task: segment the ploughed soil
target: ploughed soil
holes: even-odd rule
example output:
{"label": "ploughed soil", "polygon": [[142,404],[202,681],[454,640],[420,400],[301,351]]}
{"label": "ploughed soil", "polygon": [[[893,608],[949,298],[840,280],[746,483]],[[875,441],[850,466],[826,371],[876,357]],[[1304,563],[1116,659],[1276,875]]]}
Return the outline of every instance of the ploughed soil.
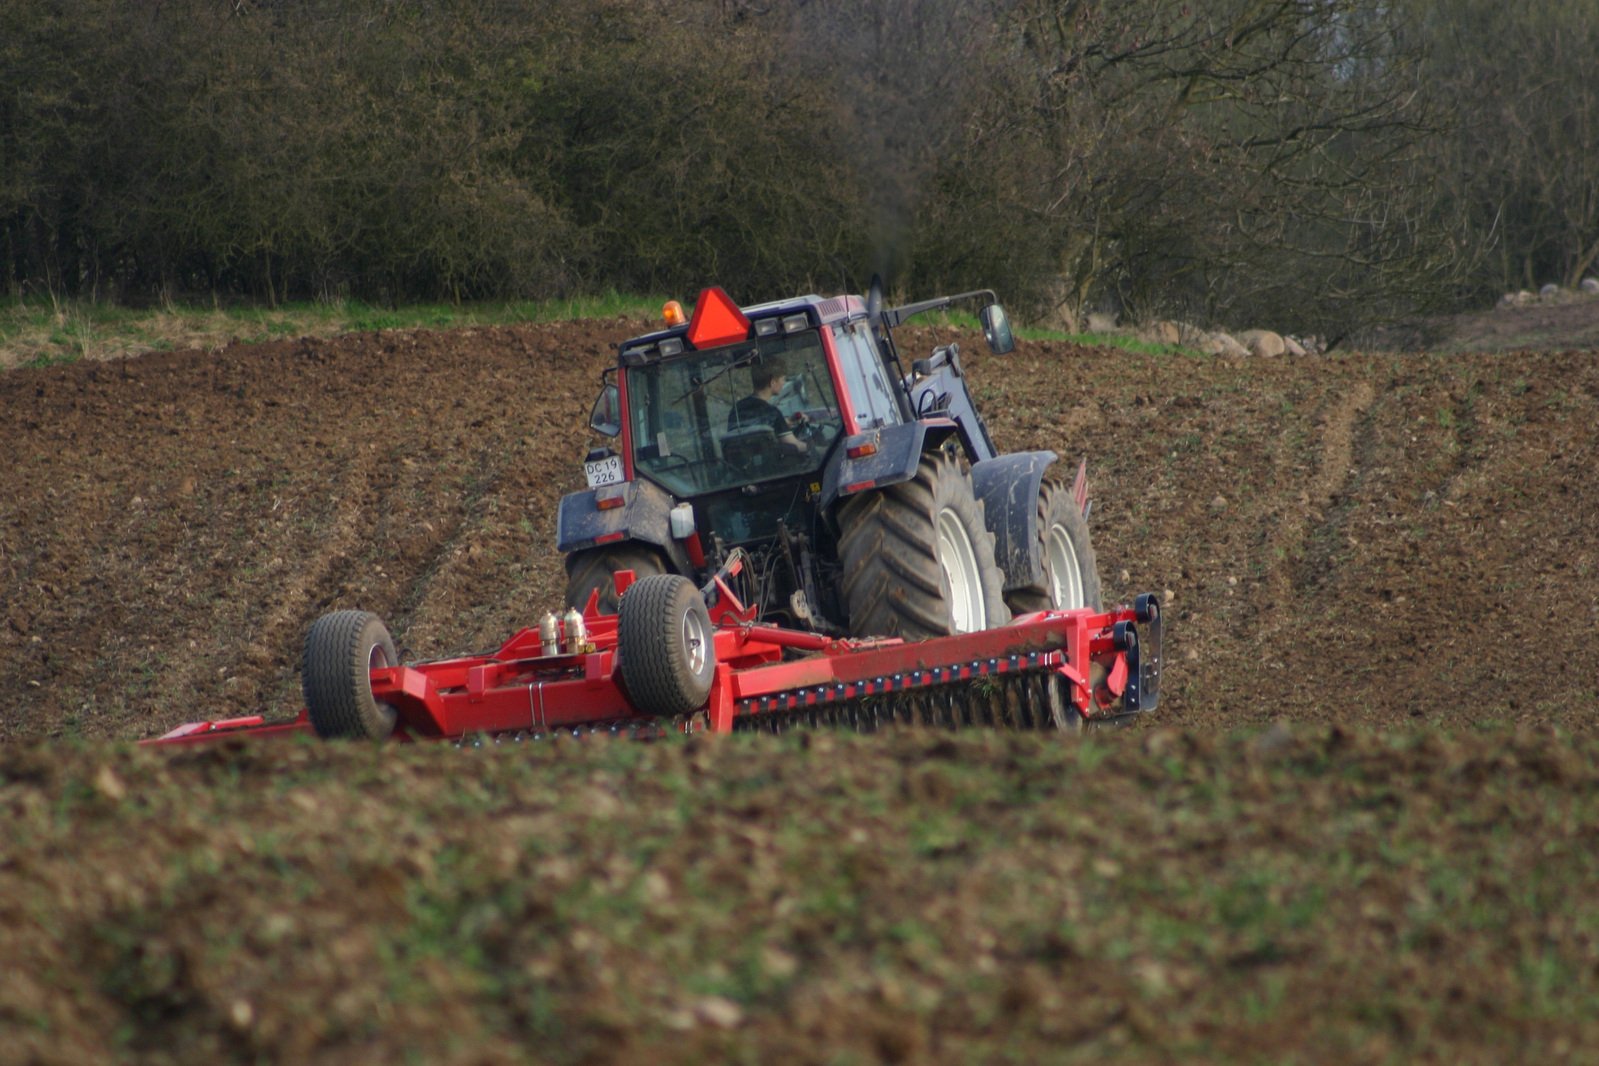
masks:
{"label": "ploughed soil", "polygon": [[905,333],[907,354],[959,337],[978,404],[1003,450],[1054,449],[1067,475],[1088,456],[1094,538],[1108,601],[1152,589],[1167,600],[1167,664],[1161,708],[1133,730],[1061,745],[1035,736],[740,739],[569,748],[564,755],[236,745],[174,756],[122,746],[194,719],[297,710],[300,641],[314,617],[345,606],[378,612],[412,661],[488,649],[560,602],[565,577],[553,544],[557,500],[581,484],[588,409],[616,342],[650,324],[616,320],[451,332],[395,331],[11,371],[0,376],[0,819],[0,1061],[236,1058],[604,1061],[656,1057],[677,1061],[1395,1060],[1578,1056],[1599,1041],[1599,923],[1592,908],[1599,674],[1599,361],[1589,351],[1371,354],[1237,361],[1025,342],[1004,358],[949,330]]}
{"label": "ploughed soil", "polygon": [[[450,332],[389,332],[13,371],[0,377],[7,461],[0,469],[0,739],[152,737],[185,720],[297,709],[300,641],[311,620],[331,608],[358,607],[383,615],[410,660],[488,649],[561,602],[565,574],[552,542],[558,497],[580,486],[588,409],[615,343],[647,323],[614,321]],[[1514,722],[1589,729],[1599,684],[1599,362],[1588,352],[1493,355],[1363,355],[1234,361],[1024,342],[1012,356],[993,357],[967,343],[969,380],[1003,450],[1054,449],[1066,474],[1088,457],[1094,537],[1108,600],[1151,590],[1167,595],[1171,626],[1163,721],[1206,731],[1279,719],[1357,724]],[[905,342],[912,351],[942,339],[923,332]]]}

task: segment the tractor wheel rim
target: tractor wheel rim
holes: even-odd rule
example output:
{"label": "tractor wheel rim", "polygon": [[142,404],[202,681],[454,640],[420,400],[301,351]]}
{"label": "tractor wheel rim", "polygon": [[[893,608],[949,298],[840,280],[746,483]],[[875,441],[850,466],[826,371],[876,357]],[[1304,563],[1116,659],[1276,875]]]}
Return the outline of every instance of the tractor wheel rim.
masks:
{"label": "tractor wheel rim", "polygon": [[986,622],[980,577],[971,540],[957,515],[947,510],[940,513],[937,522],[937,554],[949,591],[949,606],[953,631],[958,633],[973,632],[984,628]]}
{"label": "tractor wheel rim", "polygon": [[1046,543],[1046,559],[1051,603],[1056,609],[1069,610],[1086,606],[1081,572],[1074,546],[1064,527],[1060,525],[1052,525]]}
{"label": "tractor wheel rim", "polygon": [[703,673],[706,665],[709,635],[699,615],[694,610],[689,610],[684,613],[681,629],[681,636],[685,657],[691,673],[697,676]]}

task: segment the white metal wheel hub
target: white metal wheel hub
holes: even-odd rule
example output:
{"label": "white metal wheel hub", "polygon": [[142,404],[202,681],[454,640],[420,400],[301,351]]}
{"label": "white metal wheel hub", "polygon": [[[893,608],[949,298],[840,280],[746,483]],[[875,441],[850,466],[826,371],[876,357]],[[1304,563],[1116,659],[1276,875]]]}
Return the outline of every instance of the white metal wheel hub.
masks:
{"label": "white metal wheel hub", "polygon": [[986,612],[974,548],[964,527],[954,512],[945,509],[939,513],[936,529],[936,552],[948,590],[950,611],[953,631],[957,633],[973,632],[986,628]]}
{"label": "white metal wheel hub", "polygon": [[707,650],[710,640],[710,636],[704,625],[699,613],[693,610],[684,611],[681,630],[681,639],[688,666],[692,674],[697,677],[704,672],[707,660]]}
{"label": "white metal wheel hub", "polygon": [[1061,610],[1079,609],[1086,606],[1082,575],[1075,549],[1064,526],[1057,524],[1050,527],[1045,543],[1046,565],[1050,598],[1053,608]]}

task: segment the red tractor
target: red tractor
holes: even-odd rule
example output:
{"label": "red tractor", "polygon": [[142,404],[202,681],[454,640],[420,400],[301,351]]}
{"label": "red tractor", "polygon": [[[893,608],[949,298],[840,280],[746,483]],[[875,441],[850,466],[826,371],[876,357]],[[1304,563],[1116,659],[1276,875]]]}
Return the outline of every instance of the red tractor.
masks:
{"label": "red tractor", "polygon": [[766,622],[827,634],[916,639],[993,628],[1032,610],[1100,608],[1100,585],[1087,520],[1084,466],[1071,487],[1051,475],[1052,451],[1000,454],[974,404],[953,343],[904,368],[892,332],[913,315],[975,301],[988,347],[1000,355],[1014,348],[1008,319],[988,290],[884,309],[876,285],[869,298],[804,296],[740,309],[719,287],[703,291],[689,319],[669,305],[668,328],[623,343],[592,412],[591,426],[618,444],[591,452],[585,464],[589,487],[562,499],[557,548],[567,555],[568,602],[581,608],[596,591],[602,609],[617,609],[612,573],[681,574],[701,586],[737,552],[747,560],[734,589]]}
{"label": "red tractor", "polygon": [[886,722],[1066,729],[1125,720],[1158,703],[1163,622],[1155,596],[1105,612],[1087,523],[1086,462],[1070,487],[1049,475],[1051,451],[1000,455],[974,406],[953,343],[904,369],[890,332],[915,314],[975,299],[988,346],[1001,355],[1014,347],[1010,327],[992,293],[983,290],[884,310],[876,285],[868,298],[808,296],[741,309],[720,288],[703,291],[691,317],[669,313],[669,328],[623,343],[591,416],[591,426],[619,443],[588,454],[588,489],[563,498],[557,529],[569,576],[566,613],[548,615],[485,655],[404,665],[382,620],[361,610],[333,611],[310,627],[301,670],[306,707],[295,720],[271,723],[259,716],[184,725],[154,742],[185,745],[238,734],[509,741],[598,733],[650,736],[698,731],[780,730],[803,724],[870,729]]}

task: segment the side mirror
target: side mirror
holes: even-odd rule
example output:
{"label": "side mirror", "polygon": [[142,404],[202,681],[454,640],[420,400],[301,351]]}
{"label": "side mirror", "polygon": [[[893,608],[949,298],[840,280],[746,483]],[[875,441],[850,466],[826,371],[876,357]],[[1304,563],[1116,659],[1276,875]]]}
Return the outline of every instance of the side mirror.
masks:
{"label": "side mirror", "polygon": [[1014,350],[1014,339],[1011,326],[1002,306],[996,303],[983,307],[978,313],[988,347],[994,354],[1007,354]]}
{"label": "side mirror", "polygon": [[621,429],[621,416],[618,387],[613,383],[606,383],[594,404],[589,421],[590,428],[603,436],[610,437],[619,436]]}

